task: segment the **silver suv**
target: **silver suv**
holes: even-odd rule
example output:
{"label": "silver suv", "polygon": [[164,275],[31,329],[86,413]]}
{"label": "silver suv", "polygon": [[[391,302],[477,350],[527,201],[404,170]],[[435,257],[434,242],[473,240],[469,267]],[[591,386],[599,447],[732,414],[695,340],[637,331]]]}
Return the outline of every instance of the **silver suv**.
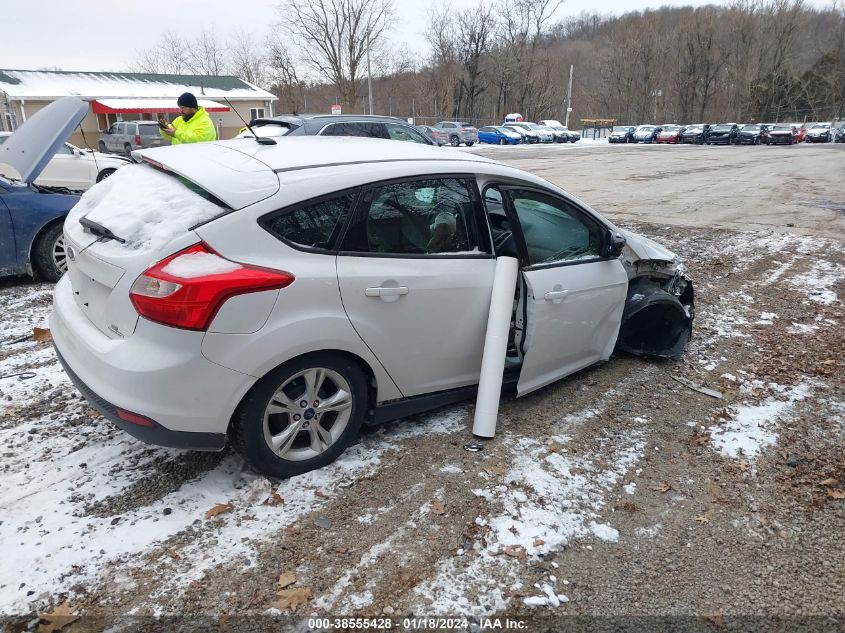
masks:
{"label": "silver suv", "polygon": [[478,129],[466,123],[451,121],[441,121],[433,127],[449,134],[449,139],[452,146],[458,146],[462,143],[469,147],[478,141]]}
{"label": "silver suv", "polygon": [[104,153],[108,152],[121,153],[128,157],[132,150],[169,145],[169,141],[164,139],[159,133],[158,123],[151,121],[129,121],[127,122],[117,122],[113,124],[99,135],[98,144],[99,151]]}

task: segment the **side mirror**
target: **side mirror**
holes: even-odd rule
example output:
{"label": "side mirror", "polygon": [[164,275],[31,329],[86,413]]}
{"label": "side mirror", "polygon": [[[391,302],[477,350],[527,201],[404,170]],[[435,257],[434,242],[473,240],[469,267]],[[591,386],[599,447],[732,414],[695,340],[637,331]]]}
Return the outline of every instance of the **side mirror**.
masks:
{"label": "side mirror", "polygon": [[619,233],[608,229],[605,238],[602,256],[608,259],[616,259],[621,255],[626,243],[625,237]]}

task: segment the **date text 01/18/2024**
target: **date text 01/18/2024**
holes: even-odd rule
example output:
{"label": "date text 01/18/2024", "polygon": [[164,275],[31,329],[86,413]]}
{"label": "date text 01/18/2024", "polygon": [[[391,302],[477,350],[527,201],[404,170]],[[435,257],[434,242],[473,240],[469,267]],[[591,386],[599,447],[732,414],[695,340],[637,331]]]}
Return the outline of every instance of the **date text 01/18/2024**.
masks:
{"label": "date text 01/18/2024", "polygon": [[411,617],[396,621],[390,618],[308,618],[308,628],[315,631],[348,630],[389,630],[394,629],[402,631],[429,631],[452,630],[466,631],[472,623],[479,630],[527,630],[527,622],[518,619],[504,618],[480,618],[473,623],[467,618],[439,618]]}

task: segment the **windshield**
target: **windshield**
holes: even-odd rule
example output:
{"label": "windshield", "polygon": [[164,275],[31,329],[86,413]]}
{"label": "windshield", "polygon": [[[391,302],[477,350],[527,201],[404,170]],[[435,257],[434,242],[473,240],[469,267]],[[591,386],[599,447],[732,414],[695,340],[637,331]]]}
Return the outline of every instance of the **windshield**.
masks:
{"label": "windshield", "polygon": [[758,125],[746,125],[742,127],[743,131],[758,131],[760,130],[760,126]]}
{"label": "windshield", "polygon": [[612,128],[612,133],[627,133],[630,128],[629,127],[621,126],[617,126]]}
{"label": "windshield", "polygon": [[641,126],[637,131],[638,133],[642,133],[649,132],[653,131],[656,128],[653,126]]}
{"label": "windshield", "polygon": [[663,128],[662,133],[668,133],[666,132],[672,133],[677,132],[680,128],[677,126],[667,126]]}
{"label": "windshield", "polygon": [[718,131],[720,132],[725,131],[729,131],[733,128],[732,127],[728,125],[718,125],[713,128],[714,131]]}
{"label": "windshield", "polygon": [[816,124],[810,129],[821,129],[825,130],[830,128],[829,124]]}
{"label": "windshield", "polygon": [[541,126],[538,125],[533,123],[530,123],[526,124],[529,128],[535,130],[542,129]]}
{"label": "windshield", "polygon": [[513,130],[506,127],[493,127],[492,129],[508,134],[512,134],[516,133]]}
{"label": "windshield", "polygon": [[774,130],[781,131],[792,131],[792,127],[783,125],[777,125],[779,126],[775,126]]}

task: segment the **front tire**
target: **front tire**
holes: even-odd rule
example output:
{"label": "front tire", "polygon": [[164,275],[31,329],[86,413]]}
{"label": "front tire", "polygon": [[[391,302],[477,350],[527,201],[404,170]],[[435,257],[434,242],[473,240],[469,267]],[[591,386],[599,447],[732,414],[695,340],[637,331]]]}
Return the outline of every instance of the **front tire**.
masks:
{"label": "front tire", "polygon": [[56,222],[45,229],[38,236],[33,244],[31,258],[31,264],[36,278],[51,282],[57,282],[63,273],[67,271],[67,259],[63,231],[63,222]]}
{"label": "front tire", "polygon": [[287,478],[326,466],[340,456],[358,434],[367,408],[367,386],[363,372],[356,362],[344,356],[330,353],[315,353],[286,362],[259,380],[240,404],[233,417],[230,435],[235,450],[257,470],[274,477]]}
{"label": "front tire", "polygon": [[96,182],[98,183],[112,175],[117,169],[112,168],[108,168],[101,171],[96,178]]}
{"label": "front tire", "polygon": [[107,148],[104,142],[103,141],[99,141],[98,145],[98,149],[100,153],[108,153]]}

